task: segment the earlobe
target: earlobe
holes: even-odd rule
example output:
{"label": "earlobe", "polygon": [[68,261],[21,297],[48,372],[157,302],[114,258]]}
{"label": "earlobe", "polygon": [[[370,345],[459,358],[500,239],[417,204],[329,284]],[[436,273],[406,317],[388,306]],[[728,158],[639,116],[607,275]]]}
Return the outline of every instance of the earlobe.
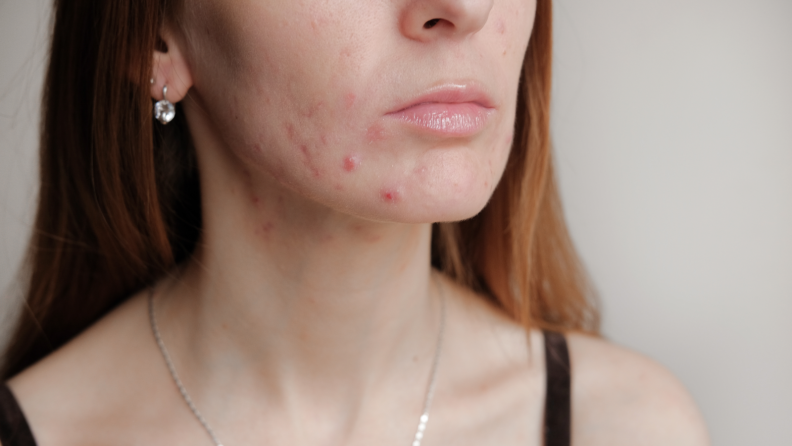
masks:
{"label": "earlobe", "polygon": [[169,29],[166,24],[160,31],[159,37],[162,43],[152,53],[152,74],[150,86],[150,92],[152,99],[159,101],[163,100],[163,90],[167,85],[167,98],[171,103],[176,103],[182,100],[192,86],[192,76],[183,51],[183,39]]}

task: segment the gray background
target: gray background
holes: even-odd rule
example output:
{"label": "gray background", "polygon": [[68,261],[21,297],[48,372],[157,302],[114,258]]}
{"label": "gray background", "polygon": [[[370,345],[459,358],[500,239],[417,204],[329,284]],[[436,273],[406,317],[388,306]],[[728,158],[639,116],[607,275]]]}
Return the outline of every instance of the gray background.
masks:
{"label": "gray background", "polygon": [[[598,0],[556,0],[556,45],[553,128],[563,197],[573,236],[603,298],[605,336],[663,362],[681,379],[699,403],[716,445],[792,444],[792,215],[792,0]],[[30,231],[36,186],[36,139],[38,104],[44,66],[49,2],[40,0],[0,0],[0,289],[6,297],[0,300],[0,328],[6,329],[17,304],[18,285],[13,282]]]}

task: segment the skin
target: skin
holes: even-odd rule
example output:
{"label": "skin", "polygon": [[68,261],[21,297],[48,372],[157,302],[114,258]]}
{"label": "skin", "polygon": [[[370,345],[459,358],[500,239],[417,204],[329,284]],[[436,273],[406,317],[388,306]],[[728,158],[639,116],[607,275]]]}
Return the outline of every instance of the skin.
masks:
{"label": "skin", "polygon": [[[545,377],[541,333],[525,331],[481,297],[430,271],[430,222],[469,218],[483,208],[502,173],[510,145],[520,67],[532,25],[535,3],[528,0],[442,0],[363,2],[355,0],[303,1],[198,0],[160,31],[168,51],[154,53],[153,99],[159,100],[166,83],[169,101],[182,101],[198,154],[204,214],[203,237],[192,260],[155,285],[157,319],[178,373],[198,407],[224,444],[405,445],[411,442],[423,401],[444,301],[447,306],[447,326],[431,419],[423,445],[541,445]],[[136,295],[73,341],[10,381],[40,445],[115,444],[212,444],[176,390],[151,335],[144,292]],[[571,333],[569,339],[573,365],[573,439],[579,445],[702,445],[708,442],[701,418],[686,391],[660,365],[596,338]],[[463,138],[424,133],[386,115],[401,104],[440,84],[470,82],[489,94],[493,107],[485,126],[477,133]],[[423,27],[431,19],[440,19],[433,28]]]}

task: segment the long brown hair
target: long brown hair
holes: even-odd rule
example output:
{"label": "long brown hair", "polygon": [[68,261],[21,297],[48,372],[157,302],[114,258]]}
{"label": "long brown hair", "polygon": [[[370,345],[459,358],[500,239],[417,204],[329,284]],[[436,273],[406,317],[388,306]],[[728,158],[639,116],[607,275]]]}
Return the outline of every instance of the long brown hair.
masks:
{"label": "long brown hair", "polygon": [[[23,310],[5,354],[0,376],[6,380],[74,337],[135,291],[147,285],[190,255],[200,234],[201,221],[197,166],[183,112],[167,127],[153,125],[148,83],[152,67],[152,50],[162,43],[157,39],[160,26],[173,9],[173,0],[55,0],[54,25],[42,107],[39,204],[26,264],[27,286]],[[549,132],[552,30],[551,0],[538,0],[536,18],[521,75],[513,146],[504,175],[484,211],[468,221],[433,225],[432,263],[454,279],[485,294],[524,326],[597,332],[598,315],[589,283],[568,236],[553,174]]]}

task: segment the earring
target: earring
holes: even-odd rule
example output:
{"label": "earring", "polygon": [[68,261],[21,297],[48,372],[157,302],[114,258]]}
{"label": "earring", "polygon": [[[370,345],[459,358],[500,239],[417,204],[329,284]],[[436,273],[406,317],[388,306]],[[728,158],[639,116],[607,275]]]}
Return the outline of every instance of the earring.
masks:
{"label": "earring", "polygon": [[155,103],[154,108],[154,117],[164,125],[172,121],[175,116],[176,111],[175,107],[172,103],[168,101],[166,97],[167,91],[167,84],[163,88],[163,99]]}

